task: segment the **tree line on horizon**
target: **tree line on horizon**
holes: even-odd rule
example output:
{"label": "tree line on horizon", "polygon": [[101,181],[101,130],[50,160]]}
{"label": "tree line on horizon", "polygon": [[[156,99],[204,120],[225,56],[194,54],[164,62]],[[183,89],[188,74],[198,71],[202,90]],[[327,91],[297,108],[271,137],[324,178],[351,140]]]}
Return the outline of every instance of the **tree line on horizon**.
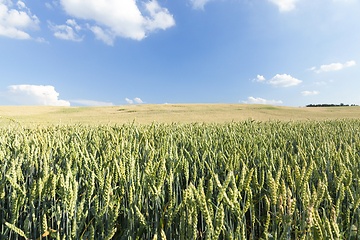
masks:
{"label": "tree line on horizon", "polygon": [[349,104],[351,105],[347,104],[341,103],[339,104],[309,104],[305,106],[308,107],[336,107],[351,106],[359,106],[355,104]]}

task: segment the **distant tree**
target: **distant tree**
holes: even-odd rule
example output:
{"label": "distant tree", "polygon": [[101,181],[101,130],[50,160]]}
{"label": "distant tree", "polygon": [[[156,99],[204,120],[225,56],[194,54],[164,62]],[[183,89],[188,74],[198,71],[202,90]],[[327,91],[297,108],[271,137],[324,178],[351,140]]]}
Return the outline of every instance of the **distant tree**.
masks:
{"label": "distant tree", "polygon": [[350,104],[339,103],[341,104],[309,104],[305,106],[308,107],[337,107],[352,106],[359,106],[355,104],[348,105]]}

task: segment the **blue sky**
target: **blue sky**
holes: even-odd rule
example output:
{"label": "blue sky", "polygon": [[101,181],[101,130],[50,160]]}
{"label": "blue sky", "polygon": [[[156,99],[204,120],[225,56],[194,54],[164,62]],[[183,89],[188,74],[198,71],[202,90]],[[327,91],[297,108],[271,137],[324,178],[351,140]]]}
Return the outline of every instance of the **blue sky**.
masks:
{"label": "blue sky", "polygon": [[0,105],[104,106],[134,104],[191,103],[262,103],[297,107],[312,103],[339,103],[360,104],[360,0],[149,0],[59,0],[55,1],[33,0],[0,0]]}

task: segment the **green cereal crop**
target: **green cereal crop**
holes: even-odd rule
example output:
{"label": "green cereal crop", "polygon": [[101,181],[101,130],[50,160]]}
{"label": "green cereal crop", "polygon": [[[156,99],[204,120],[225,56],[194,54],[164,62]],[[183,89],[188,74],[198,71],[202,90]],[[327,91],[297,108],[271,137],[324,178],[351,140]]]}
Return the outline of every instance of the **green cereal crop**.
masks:
{"label": "green cereal crop", "polygon": [[337,120],[296,122],[282,122],[278,121],[258,122],[249,120],[241,122],[221,123],[164,124],[140,125],[136,124],[88,126],[80,125],[69,125],[25,128],[18,124],[0,128],[0,239],[213,239],[360,239],[360,120]]}

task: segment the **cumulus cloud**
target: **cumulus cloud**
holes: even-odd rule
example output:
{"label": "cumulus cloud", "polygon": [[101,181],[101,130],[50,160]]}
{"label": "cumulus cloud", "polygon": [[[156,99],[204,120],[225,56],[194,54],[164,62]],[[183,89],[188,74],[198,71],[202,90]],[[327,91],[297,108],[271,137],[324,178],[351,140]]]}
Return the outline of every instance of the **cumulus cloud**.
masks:
{"label": "cumulus cloud", "polygon": [[25,4],[24,2],[20,1],[19,1],[15,4],[17,5],[19,9],[24,9],[28,10],[28,9]]}
{"label": "cumulus cloud", "polygon": [[144,103],[140,98],[136,98],[135,97],[134,102],[140,104]]}
{"label": "cumulus cloud", "polygon": [[243,103],[252,104],[281,104],[284,103],[280,100],[276,101],[277,100],[268,100],[261,98],[255,98],[251,96],[250,98],[249,96],[247,101],[242,101]]}
{"label": "cumulus cloud", "polygon": [[18,1],[16,4],[17,9],[13,8],[13,3],[9,0],[0,0],[0,35],[16,39],[31,39],[31,36],[24,30],[31,29],[37,29],[40,22],[36,15],[32,15],[30,11],[26,6],[24,2]]}
{"label": "cumulus cloud", "polygon": [[334,71],[341,70],[341,69],[357,65],[355,61],[349,61],[344,64],[338,63],[334,63],[327,65],[322,65],[319,70],[315,70],[316,73],[326,72],[330,71]]}
{"label": "cumulus cloud", "polygon": [[252,80],[254,82],[262,82],[266,80],[262,75],[257,75],[257,78]]}
{"label": "cumulus cloud", "polygon": [[146,103],[144,102],[139,98],[134,98],[133,100],[126,98],[125,99],[128,104],[134,104],[132,103],[139,104]]}
{"label": "cumulus cloud", "polygon": [[190,0],[191,3],[194,9],[204,9],[204,5],[211,0]]}
{"label": "cumulus cloud", "polygon": [[147,11],[150,15],[150,17],[146,17],[146,21],[145,26],[148,31],[153,31],[157,29],[161,29],[164,30],[176,24],[175,23],[173,16],[169,13],[168,9],[160,7],[160,6],[156,0],[154,0],[144,4]]}
{"label": "cumulus cloud", "polygon": [[[56,25],[53,23],[49,21],[48,22],[48,26],[53,32],[54,30],[54,36],[61,39],[74,41],[79,42],[83,40],[84,36],[80,37],[76,32],[77,32],[82,29],[81,28],[80,26],[76,24],[76,21],[72,19],[68,19],[66,22],[67,25]],[[76,31],[73,30],[75,29]]]}
{"label": "cumulus cloud", "polygon": [[92,107],[111,106],[115,105],[114,104],[110,102],[95,101],[91,100],[70,100],[70,102],[76,103],[87,106]]}
{"label": "cumulus cloud", "polygon": [[285,12],[290,11],[294,9],[295,9],[295,3],[299,0],[268,0],[271,2],[275,4],[279,7],[279,11],[281,12]]}
{"label": "cumulus cloud", "polygon": [[157,29],[163,29],[163,30],[175,25],[175,22],[173,17],[166,8],[160,7],[156,0],[152,0],[143,4],[145,11],[145,15],[140,11],[135,0],[106,0],[100,1],[90,0],[60,0],[61,4],[67,13],[73,17],[90,21],[94,21],[96,24],[89,28],[96,34],[96,38],[101,40],[110,45],[115,37],[119,37],[130,38],[136,40],[141,40],[147,36],[147,34]]}
{"label": "cumulus cloud", "polygon": [[301,93],[303,96],[316,95],[320,93],[317,91],[302,91]]}
{"label": "cumulus cloud", "polygon": [[34,85],[12,85],[8,87],[8,91],[4,93],[1,93],[1,97],[6,99],[12,102],[23,105],[36,105],[57,106],[70,106],[70,102],[68,101],[58,99],[59,93],[54,90],[56,89],[52,86]]}
{"label": "cumulus cloud", "polygon": [[277,74],[277,75],[267,82],[267,83],[272,85],[275,87],[288,87],[297,85],[301,83],[302,81],[291,76],[286,74],[282,74],[282,75]]}
{"label": "cumulus cloud", "polygon": [[128,104],[133,104],[133,100],[126,98],[125,99]]}

